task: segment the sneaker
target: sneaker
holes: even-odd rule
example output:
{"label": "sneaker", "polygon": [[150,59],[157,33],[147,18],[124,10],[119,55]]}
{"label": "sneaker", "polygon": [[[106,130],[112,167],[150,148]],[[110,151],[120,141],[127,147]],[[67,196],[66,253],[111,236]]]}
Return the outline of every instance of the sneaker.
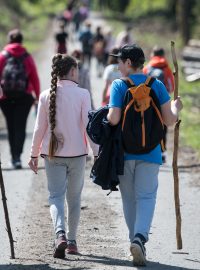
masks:
{"label": "sneaker", "polygon": [[67,247],[67,240],[65,234],[66,233],[61,233],[59,234],[58,235],[56,241],[55,239],[54,247],[55,245],[53,256],[55,258],[65,258],[65,250]]}
{"label": "sneaker", "polygon": [[74,240],[68,240],[67,243],[67,248],[66,253],[69,254],[78,254],[78,250],[76,241]]}
{"label": "sneaker", "polygon": [[135,237],[133,242],[131,243],[130,250],[133,257],[133,262],[134,266],[146,266],[146,250],[144,245],[139,237]]}
{"label": "sneaker", "polygon": [[14,169],[22,169],[22,167],[21,160],[19,159],[13,159],[12,161],[12,165]]}

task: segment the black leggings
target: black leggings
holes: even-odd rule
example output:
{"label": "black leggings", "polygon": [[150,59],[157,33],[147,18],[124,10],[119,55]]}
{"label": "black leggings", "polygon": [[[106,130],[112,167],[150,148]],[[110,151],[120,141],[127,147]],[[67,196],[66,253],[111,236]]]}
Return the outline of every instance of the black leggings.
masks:
{"label": "black leggings", "polygon": [[29,113],[32,105],[33,105],[34,99],[31,94],[27,94],[22,97],[15,99],[8,98],[0,101],[0,106],[3,113],[5,117],[7,126],[9,143],[10,145],[10,151],[12,156],[12,160],[19,159],[21,154],[22,154],[23,148],[24,143],[26,135],[26,124]]}

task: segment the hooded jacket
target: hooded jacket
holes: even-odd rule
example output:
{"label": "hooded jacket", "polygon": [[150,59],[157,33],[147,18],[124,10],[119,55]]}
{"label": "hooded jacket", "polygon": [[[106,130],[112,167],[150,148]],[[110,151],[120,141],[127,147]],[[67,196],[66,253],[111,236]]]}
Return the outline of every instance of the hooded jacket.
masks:
{"label": "hooded jacket", "polygon": [[[24,63],[28,78],[28,84],[26,92],[32,94],[30,93],[34,93],[37,100],[38,99],[39,99],[40,90],[40,86],[39,79],[35,63],[31,55],[29,55],[24,59]],[[22,55],[28,51],[19,43],[12,43],[7,45],[6,45],[3,50],[3,51],[7,51],[10,54],[16,57],[18,57]],[[2,74],[2,73],[7,60],[6,56],[1,52],[0,53],[0,79]],[[6,98],[4,95],[3,98]]]}
{"label": "hooded jacket", "polygon": [[164,73],[164,82],[163,82],[167,89],[169,93],[172,93],[174,90],[174,78],[173,74],[165,57],[157,56],[153,56],[150,60],[147,66],[144,67],[143,72],[147,76],[151,67],[155,68],[162,69]]}

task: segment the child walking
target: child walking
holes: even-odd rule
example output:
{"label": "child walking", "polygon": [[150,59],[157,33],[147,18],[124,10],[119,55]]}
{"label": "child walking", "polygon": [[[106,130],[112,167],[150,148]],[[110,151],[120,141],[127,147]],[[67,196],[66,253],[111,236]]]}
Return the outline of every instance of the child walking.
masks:
{"label": "child walking", "polygon": [[[151,223],[153,218],[156,201],[158,185],[158,178],[159,168],[162,163],[161,154],[161,146],[159,144],[151,150],[143,154],[133,153],[131,149],[126,150],[124,156],[125,163],[124,166],[124,175],[119,177],[120,181],[119,185],[122,199],[123,209],[125,219],[129,232],[130,246],[130,250],[133,257],[133,263],[137,266],[142,266],[146,265],[146,253],[145,244],[148,240]],[[118,59],[118,65],[123,77],[127,77],[133,83],[137,86],[146,82],[147,77],[142,71],[145,60],[144,50],[135,44],[131,45],[126,45],[120,49],[119,54],[111,54]],[[168,125],[174,125],[183,106],[180,97],[171,102],[170,97],[164,85],[159,80],[155,79],[152,84],[152,90],[157,98],[161,108],[161,113],[164,124]],[[124,81],[117,79],[112,82],[109,106],[109,111],[107,118],[110,124],[114,126],[120,122],[123,111],[123,104],[127,89],[128,88]],[[128,125],[132,125],[130,121]],[[127,140],[131,138],[126,137]]]}
{"label": "child walking", "polygon": [[[86,138],[86,127],[88,120],[88,112],[91,108],[91,100],[88,90],[78,87],[78,64],[74,58],[66,55],[57,54],[53,57],[51,89],[42,92],[40,96],[36,121],[34,131],[31,152],[31,157],[29,163],[30,168],[37,174],[38,168],[38,158],[40,154],[44,159],[48,184],[50,212],[56,237],[53,256],[56,258],[65,258],[65,253],[72,254],[77,254],[78,250],[76,240],[78,224],[79,225],[81,196],[84,180],[84,174],[86,159],[88,152],[88,146]],[[98,146],[89,141],[95,157],[98,153]],[[65,215],[64,210],[65,196],[67,203],[67,227],[65,227]]]}

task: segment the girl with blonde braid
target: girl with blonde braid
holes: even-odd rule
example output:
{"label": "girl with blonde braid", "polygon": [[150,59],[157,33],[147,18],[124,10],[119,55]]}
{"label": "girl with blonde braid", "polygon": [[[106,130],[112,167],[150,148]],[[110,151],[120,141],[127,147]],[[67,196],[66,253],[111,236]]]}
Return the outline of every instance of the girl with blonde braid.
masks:
{"label": "girl with blonde braid", "polygon": [[[81,193],[83,188],[86,157],[88,153],[88,145],[86,137],[86,127],[88,120],[88,112],[91,108],[91,100],[88,90],[78,87],[78,64],[74,58],[66,55],[57,54],[53,57],[52,72],[51,89],[42,92],[40,96],[36,121],[34,131],[31,152],[31,157],[29,163],[30,168],[37,174],[38,168],[38,158],[40,154],[44,159],[48,184],[50,211],[56,236],[55,245],[53,256],[56,258],[65,258],[65,253],[72,254],[77,254],[78,252],[76,241],[77,230],[80,216]],[[98,155],[98,146],[89,141],[95,157]],[[67,203],[67,225],[65,229],[65,215],[64,210],[65,196]]]}

